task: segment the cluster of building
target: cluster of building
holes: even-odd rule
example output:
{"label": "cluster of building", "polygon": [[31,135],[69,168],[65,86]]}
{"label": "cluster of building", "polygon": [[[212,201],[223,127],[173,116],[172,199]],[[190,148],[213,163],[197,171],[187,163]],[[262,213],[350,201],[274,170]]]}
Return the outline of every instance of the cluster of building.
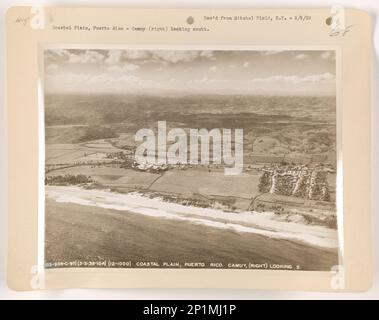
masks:
{"label": "cluster of building", "polygon": [[135,161],[134,161],[131,166],[132,168],[140,171],[144,171],[148,172],[157,173],[161,172],[166,171],[169,169],[169,166],[164,164],[165,165],[160,165],[148,163],[140,163],[140,164]]}
{"label": "cluster of building", "polygon": [[311,166],[305,165],[276,165],[260,169],[264,172],[260,178],[259,187],[260,192],[299,197],[314,200],[330,201],[330,196],[329,185],[327,179],[329,173],[333,172],[333,168],[323,165],[316,165]]}

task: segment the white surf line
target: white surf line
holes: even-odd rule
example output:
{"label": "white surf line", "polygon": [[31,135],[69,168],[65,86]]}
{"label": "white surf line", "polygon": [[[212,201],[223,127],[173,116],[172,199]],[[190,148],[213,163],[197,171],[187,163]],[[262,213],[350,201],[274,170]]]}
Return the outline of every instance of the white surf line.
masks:
{"label": "white surf line", "polygon": [[[121,194],[108,191],[98,190],[88,190],[77,187],[68,187],[46,186],[46,193],[47,197],[62,203],[71,203],[121,211],[127,211],[153,217],[157,217],[174,220],[186,221],[194,224],[203,225],[215,228],[224,229],[228,229],[244,233],[254,233],[272,238],[293,240],[307,243],[316,246],[327,248],[338,248],[337,232],[336,230],[320,226],[307,225],[293,222],[276,221],[274,213],[253,213],[249,212],[235,213],[230,213],[215,209],[192,207],[174,203],[166,202],[158,198],[150,198],[137,193],[125,194]],[[216,221],[221,219],[231,222]],[[243,222],[245,225],[237,224]],[[215,220],[209,220],[210,217]]]}

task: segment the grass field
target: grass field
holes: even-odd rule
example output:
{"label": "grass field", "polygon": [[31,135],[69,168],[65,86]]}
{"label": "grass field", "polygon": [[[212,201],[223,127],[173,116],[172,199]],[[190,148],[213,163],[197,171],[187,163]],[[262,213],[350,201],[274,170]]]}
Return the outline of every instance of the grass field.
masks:
{"label": "grass field", "polygon": [[244,173],[237,176],[225,176],[223,170],[211,170],[211,173],[205,168],[200,169],[176,170],[166,172],[151,188],[151,190],[167,192],[172,192],[186,194],[192,194],[197,193],[212,196],[212,195],[229,196],[239,198],[245,198],[249,199],[258,192],[257,188],[258,184],[259,176],[257,172]]}
{"label": "grass field", "polygon": [[46,165],[63,164],[72,164],[80,162],[101,161],[106,161],[105,157],[107,153],[123,151],[121,149],[114,147],[109,143],[102,140],[97,141],[77,144],[46,144],[45,150],[46,158]]}

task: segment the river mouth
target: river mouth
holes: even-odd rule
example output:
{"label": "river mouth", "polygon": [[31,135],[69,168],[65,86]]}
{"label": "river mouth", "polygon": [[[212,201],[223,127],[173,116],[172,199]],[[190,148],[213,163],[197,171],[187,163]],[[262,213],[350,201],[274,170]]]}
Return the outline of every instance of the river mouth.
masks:
{"label": "river mouth", "polygon": [[295,241],[310,246],[333,250],[338,248],[337,230],[322,226],[308,225],[297,222],[290,222],[278,220],[274,213],[261,213],[241,212],[237,213],[225,212],[221,210],[188,206],[164,201],[159,198],[151,198],[138,193],[132,193],[122,194],[114,192],[94,189],[90,190],[73,186],[46,186],[46,197],[58,203],[63,203],[114,210],[125,214],[132,213],[159,219],[170,220],[182,223],[188,223],[193,225],[197,225],[219,230],[229,230],[244,234],[253,234],[262,236],[273,239]]}

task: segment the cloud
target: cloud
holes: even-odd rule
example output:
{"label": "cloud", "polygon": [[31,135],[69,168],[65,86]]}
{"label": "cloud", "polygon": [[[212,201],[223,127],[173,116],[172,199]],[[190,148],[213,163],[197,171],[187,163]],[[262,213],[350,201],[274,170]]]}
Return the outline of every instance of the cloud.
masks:
{"label": "cloud", "polygon": [[188,51],[190,52],[182,51],[155,51],[153,55],[153,58],[164,61],[174,63],[174,64],[180,62],[189,62],[193,61],[197,56],[198,58],[198,53],[194,51]]}
{"label": "cloud", "polygon": [[46,65],[54,63],[55,64],[59,64],[59,63],[67,61],[69,59],[70,53],[68,50],[62,49],[50,49],[44,51],[44,55],[45,63]]}
{"label": "cloud", "polygon": [[85,92],[131,92],[151,86],[151,81],[147,80],[143,80],[133,74],[126,74],[112,75],[108,73],[103,73],[96,75],[85,73],[65,73],[67,74],[46,75],[46,92],[76,92],[82,88],[85,88]]}
{"label": "cloud", "polygon": [[335,75],[332,74],[328,72],[326,73],[325,73],[317,75],[312,75],[304,77],[302,79],[303,82],[314,83],[334,83],[335,81]]}
{"label": "cloud", "polygon": [[199,55],[202,58],[206,58],[212,60],[216,60],[215,56],[214,55],[213,51],[201,51]]}
{"label": "cloud", "polygon": [[144,60],[152,58],[151,57],[151,55],[150,51],[144,50],[109,50],[107,56],[106,60],[105,58],[105,63],[109,65],[114,65],[132,60],[137,62],[144,62]]}
{"label": "cloud", "polygon": [[[247,93],[290,94],[299,93],[303,94],[318,93],[333,93],[335,89],[335,74],[332,61],[322,59],[331,58],[333,50],[303,51],[285,51],[277,56],[269,56],[280,52],[268,51],[264,53],[253,51],[224,52],[220,51],[152,50],[73,50],[52,50],[45,53],[46,81],[49,92],[84,92],[147,93],[162,94],[173,92]],[[309,60],[295,60],[295,56],[307,56]],[[304,61],[308,63],[302,70],[297,70]]]}
{"label": "cloud", "polygon": [[126,73],[135,71],[139,69],[141,67],[137,66],[139,65],[128,63],[125,64],[120,66],[121,65],[112,65],[107,68],[107,69],[109,72],[113,72]]}
{"label": "cloud", "polygon": [[151,63],[172,63],[174,64],[182,62],[191,62],[197,59],[204,59],[215,60],[215,57],[213,51],[196,51],[174,50],[109,50],[105,63],[109,65],[112,65],[127,61],[134,60],[140,64]]}
{"label": "cloud", "polygon": [[226,79],[219,79],[209,78],[205,76],[204,77],[197,79],[191,79],[186,82],[189,84],[194,84],[201,85],[201,88],[203,88],[203,85],[220,84],[227,84],[230,82]]}
{"label": "cloud", "polygon": [[146,50],[125,50],[123,51],[125,59],[132,60],[144,60],[150,58],[151,54],[151,52]]}
{"label": "cloud", "polygon": [[308,55],[303,53],[298,53],[300,54],[295,55],[294,59],[299,60],[304,60],[308,58]]}
{"label": "cloud", "polygon": [[325,51],[321,53],[320,58],[326,60],[331,59],[335,59],[335,55],[334,51]]}
{"label": "cloud", "polygon": [[284,52],[281,50],[271,50],[269,51],[261,51],[261,54],[266,55],[274,55]]}
{"label": "cloud", "polygon": [[197,59],[202,59],[215,60],[213,51],[194,51],[174,50],[156,50],[151,52],[151,60],[159,61],[165,63],[172,63],[174,64],[182,62],[191,62]]}
{"label": "cloud", "polygon": [[51,57],[51,56],[68,57],[69,57],[70,53],[70,51],[65,49],[50,49],[45,51],[45,54]]}
{"label": "cloud", "polygon": [[59,68],[60,67],[56,64],[53,63],[49,64],[46,68],[47,71],[53,71]]}
{"label": "cloud", "polygon": [[99,52],[90,50],[86,50],[84,53],[80,53],[78,54],[70,52],[69,51],[68,63],[75,64],[95,64],[103,62],[105,60],[105,56]]}
{"label": "cloud", "polygon": [[173,50],[77,50],[53,49],[45,51],[45,60],[49,63],[55,63],[59,64],[63,63],[78,64],[105,64],[110,66],[132,61],[141,65],[148,63],[174,64],[191,62],[197,59],[201,59],[213,61],[216,59],[213,51]]}
{"label": "cloud", "polygon": [[110,50],[106,59],[105,58],[105,63],[109,65],[112,65],[120,63],[123,52],[120,50]]}
{"label": "cloud", "polygon": [[294,75],[289,76],[279,75],[263,78],[256,78],[252,79],[252,82],[259,83],[290,83],[294,84],[309,83],[316,83],[321,84],[334,83],[335,81],[335,76],[328,72],[322,74],[310,75],[302,77]]}

